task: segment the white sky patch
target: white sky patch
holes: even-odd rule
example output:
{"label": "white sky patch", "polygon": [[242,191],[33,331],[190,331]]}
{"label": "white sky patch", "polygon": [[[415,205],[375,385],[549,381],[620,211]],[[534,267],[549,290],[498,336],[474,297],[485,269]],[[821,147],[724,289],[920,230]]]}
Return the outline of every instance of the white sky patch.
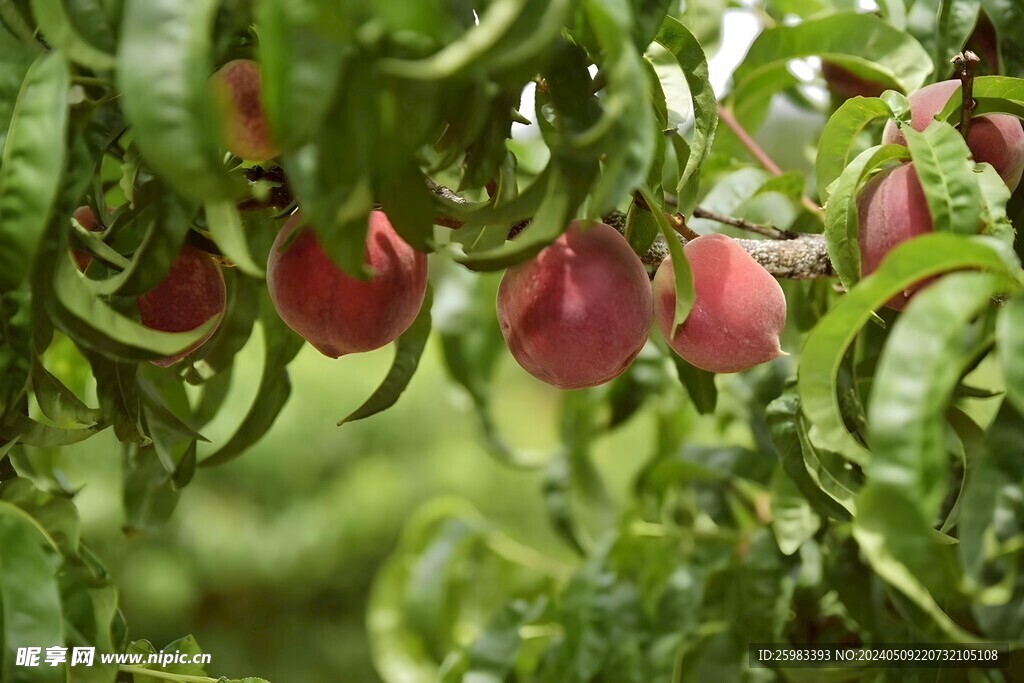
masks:
{"label": "white sky patch", "polygon": [[876,0],[858,0],[858,8],[866,12],[877,12],[880,8]]}
{"label": "white sky patch", "polygon": [[789,62],[787,66],[788,71],[804,83],[812,82],[817,76],[820,66],[820,60],[817,68],[811,64],[810,59],[796,59]]}
{"label": "white sky patch", "polygon": [[790,68],[791,72],[803,81],[803,85],[799,86],[802,93],[812,101],[820,105],[828,105],[830,98],[827,88],[821,82],[820,72],[822,65],[821,57],[814,56],[792,62]]}
{"label": "white sky patch", "polygon": [[519,123],[513,122],[511,129],[512,138],[518,140],[531,140],[539,137],[539,127],[536,120],[535,113],[535,94],[536,84],[530,81],[524,88],[522,92],[519,112],[531,121],[531,125],[527,125]]}
{"label": "white sky patch", "polygon": [[752,42],[760,32],[762,27],[756,17],[744,10],[727,10],[723,17],[721,47],[716,54],[709,59],[709,77],[716,96],[720,98],[725,94],[727,85],[734,71],[744,58]]}

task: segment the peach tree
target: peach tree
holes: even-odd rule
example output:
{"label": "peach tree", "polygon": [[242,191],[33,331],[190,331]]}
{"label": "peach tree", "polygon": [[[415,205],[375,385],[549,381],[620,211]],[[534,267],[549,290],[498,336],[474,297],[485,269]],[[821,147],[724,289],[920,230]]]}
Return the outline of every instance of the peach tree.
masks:
{"label": "peach tree", "polygon": [[[213,681],[200,666],[19,666],[15,653],[24,646],[91,646],[102,652],[151,652],[123,621],[111,577],[79,535],[74,487],[46,454],[111,429],[123,447],[124,509],[129,530],[143,532],[166,522],[196,471],[238,459],[267,432],[290,396],[288,366],[306,341],[330,359],[394,344],[394,362],[377,391],[338,424],[369,418],[394,404],[413,378],[430,333],[437,334],[450,377],[471,398],[480,427],[480,455],[543,474],[536,500],[570,551],[557,559],[523,545],[468,507],[439,502],[413,518],[370,595],[368,624],[379,674],[388,683],[430,681],[936,680],[934,671],[867,669],[821,672],[748,668],[748,643],[1009,643],[1009,669],[973,670],[961,680],[1008,681],[1024,677],[1024,252],[1013,228],[1023,218],[1024,8],[1014,0],[880,0],[871,12],[847,0],[760,0],[728,10],[723,0],[0,0],[0,680],[16,682]],[[520,453],[499,431],[492,415],[496,367],[507,354],[560,397],[562,445],[546,459]],[[628,497],[614,496],[591,456],[594,443],[642,412],[656,424],[653,452],[621,453],[638,464]],[[197,458],[203,429],[224,408],[241,349],[254,334],[263,338],[258,392],[234,435]],[[713,81],[707,55],[737,52],[721,32],[724,17],[745,13],[761,30],[729,78]],[[773,129],[781,109],[802,124]],[[168,648],[199,651],[186,637]],[[500,286],[482,274],[505,271]]]}

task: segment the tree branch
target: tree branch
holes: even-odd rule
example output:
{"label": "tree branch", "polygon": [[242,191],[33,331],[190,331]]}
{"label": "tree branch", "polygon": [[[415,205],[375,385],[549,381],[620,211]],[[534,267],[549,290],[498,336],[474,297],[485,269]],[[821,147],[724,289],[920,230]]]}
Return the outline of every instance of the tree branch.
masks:
{"label": "tree branch", "polygon": [[693,211],[694,217],[706,219],[760,234],[775,240],[788,240],[800,237],[801,233],[778,229],[771,225],[754,223],[746,219],[727,216],[698,206]]}
{"label": "tree branch", "polygon": [[[759,145],[740,123],[728,108],[719,104],[718,109],[719,117],[740,140],[755,159],[767,170],[775,176],[783,176],[783,171]],[[823,217],[823,210],[806,196],[801,196],[801,204],[816,216]]]}
{"label": "tree branch", "polygon": [[[817,234],[793,234],[784,239],[761,240],[739,239],[734,240],[775,278],[804,280],[830,278],[834,276],[823,235]],[[669,254],[668,246],[663,237],[659,236],[648,250],[640,255],[642,262],[650,266],[658,266]],[[428,187],[436,195],[454,203],[467,203],[464,199],[455,192],[428,179]],[[624,234],[626,222],[626,215],[618,210],[602,218],[604,222]],[[462,225],[460,221],[447,216],[436,216],[435,224],[456,229]],[[524,221],[510,228],[509,238],[512,238],[528,225],[529,221]],[[726,218],[731,225],[744,220],[713,214],[719,218]],[[682,235],[676,235],[677,239],[684,244],[689,240]],[[669,215],[670,220],[675,226],[680,217]],[[747,224],[762,227],[768,227],[743,221]]]}

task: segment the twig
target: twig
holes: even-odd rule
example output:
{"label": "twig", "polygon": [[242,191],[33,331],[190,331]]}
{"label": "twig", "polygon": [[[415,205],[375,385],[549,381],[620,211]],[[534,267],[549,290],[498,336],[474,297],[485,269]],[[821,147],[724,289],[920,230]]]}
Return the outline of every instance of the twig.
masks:
{"label": "twig", "polygon": [[[743,127],[730,110],[720,104],[718,108],[719,117],[740,140],[755,159],[767,170],[775,176],[783,176],[783,171],[757,143],[753,138]],[[823,210],[807,197],[802,195],[800,203],[812,213],[820,217],[824,216]]]}
{"label": "twig", "polygon": [[[789,239],[767,240],[736,239],[735,241],[772,275],[778,278],[804,280],[829,278],[834,276],[823,235],[817,234],[801,234]],[[658,266],[669,254],[668,246],[663,237],[659,236],[648,250],[640,255],[641,261],[650,266]],[[457,204],[463,204],[467,201],[451,190],[427,179],[428,188],[436,195]],[[679,234],[677,237],[682,244],[699,236],[686,226],[680,215],[669,214],[668,218],[678,233],[688,231],[688,235]],[[623,212],[615,211],[603,217],[603,221],[621,233],[625,233],[626,217]],[[461,222],[451,217],[437,216],[434,221],[438,225],[455,228],[461,227]],[[510,227],[509,240],[529,225],[529,219]]]}
{"label": "twig", "polygon": [[979,57],[972,51],[966,50],[954,56],[951,60],[955,67],[956,73],[961,80],[962,94],[962,101],[960,131],[965,141],[968,137],[973,113],[976,107],[976,103],[973,97],[973,87],[976,68],[980,61]]}
{"label": "twig", "polygon": [[698,206],[694,210],[693,215],[698,218],[702,218],[763,235],[772,239],[781,240],[789,240],[799,238],[801,233],[778,229],[771,225],[755,223],[746,219],[727,216]]}
{"label": "twig", "polygon": [[[666,217],[672,229],[685,240],[693,240],[700,236],[686,224],[685,216],[681,213],[671,214],[665,213]],[[633,198],[633,202],[642,210],[649,212],[653,212],[653,210],[640,192],[635,192]]]}

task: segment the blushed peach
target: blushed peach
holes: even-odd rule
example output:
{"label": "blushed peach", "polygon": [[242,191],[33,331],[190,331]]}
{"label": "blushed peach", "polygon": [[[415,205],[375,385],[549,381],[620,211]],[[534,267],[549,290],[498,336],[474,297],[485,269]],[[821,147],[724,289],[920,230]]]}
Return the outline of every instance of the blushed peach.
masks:
{"label": "blushed peach", "polygon": [[715,373],[739,372],[783,355],[780,338],[786,323],[787,305],[780,284],[734,240],[720,233],[700,237],[687,243],[684,248],[693,274],[695,301],[690,315],[672,336],[676,300],[674,267],[669,257],[662,263],[654,279],[654,299],[655,315],[662,332],[676,353],[694,366]]}
{"label": "blushed peach", "polygon": [[[142,324],[146,327],[167,332],[184,332],[196,329],[215,316],[222,316],[226,306],[226,286],[220,268],[210,254],[186,245],[181,250],[165,279],[151,291],[136,298]],[[199,341],[181,353],[151,362],[165,368],[177,362],[204,344],[214,334],[215,327]]]}
{"label": "blushed peach", "polygon": [[[862,188],[857,199],[859,223],[858,242],[860,247],[862,264],[862,274],[867,276],[876,270],[889,252],[897,245],[913,238],[933,231],[933,224],[925,195],[912,163],[906,163],[876,175]],[[902,310],[909,298],[921,285],[917,285],[890,300],[886,305],[897,310]]]}
{"label": "blushed peach", "polygon": [[[1003,179],[1011,191],[1017,187],[1024,172],[1024,130],[1019,119],[1014,116],[1002,114],[994,114],[972,118],[967,143],[975,160],[979,163],[990,163]],[[935,115],[941,112],[950,98],[961,85],[959,80],[948,80],[927,86],[917,91],[908,98],[911,106],[911,127],[920,133],[934,122]],[[883,144],[907,145],[905,136],[891,119],[886,125],[883,134]]]}
{"label": "blushed peach", "polygon": [[648,337],[652,316],[652,296],[650,282],[643,264],[620,233],[606,224],[577,221],[533,260],[507,270],[500,284],[497,300],[497,315],[503,335],[512,354],[522,367],[542,381],[562,389],[586,388],[608,382],[624,372],[642,349]]}
{"label": "blushed peach", "polygon": [[[104,226],[96,217],[91,207],[86,205],[76,209],[73,215],[74,219],[83,227],[93,232],[99,232],[104,230]],[[92,261],[92,257],[90,253],[74,248],[72,250],[72,257],[79,271],[84,272],[88,268]]]}
{"label": "blushed peach", "polygon": [[221,132],[225,147],[233,154],[243,159],[253,161],[266,161],[279,155],[280,151],[272,141],[268,122],[261,101],[261,78],[258,64],[252,60],[238,59],[225,64],[211,78],[220,117]]}
{"label": "blushed peach", "polygon": [[[274,304],[283,321],[325,355],[333,358],[352,353],[366,352],[385,346],[405,332],[415,319],[423,303],[427,282],[427,255],[415,250],[401,239],[383,212],[374,210],[370,215],[367,239],[367,262],[374,274],[370,280],[359,280],[347,274],[333,262],[322,246],[314,230],[304,226],[302,214],[296,213],[279,233],[270,255],[267,274],[268,287]],[[289,244],[285,244],[296,230],[300,231]]]}

